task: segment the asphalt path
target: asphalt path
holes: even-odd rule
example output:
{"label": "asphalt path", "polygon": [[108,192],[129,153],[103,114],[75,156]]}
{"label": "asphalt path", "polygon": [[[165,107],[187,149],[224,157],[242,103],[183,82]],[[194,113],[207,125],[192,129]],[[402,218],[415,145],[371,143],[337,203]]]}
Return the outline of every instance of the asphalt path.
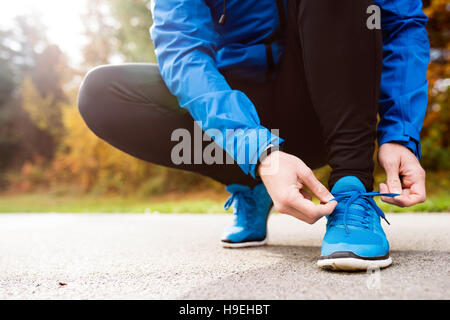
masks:
{"label": "asphalt path", "polygon": [[284,215],[273,215],[269,221],[269,243],[265,247],[241,249],[222,249],[219,243],[221,231],[231,220],[231,215],[179,214],[0,214],[0,299],[450,299],[450,214],[437,214],[388,214],[392,226],[384,226],[391,244],[392,266],[388,269],[357,273],[340,273],[321,270],[316,265],[325,226],[323,220],[311,226]]}

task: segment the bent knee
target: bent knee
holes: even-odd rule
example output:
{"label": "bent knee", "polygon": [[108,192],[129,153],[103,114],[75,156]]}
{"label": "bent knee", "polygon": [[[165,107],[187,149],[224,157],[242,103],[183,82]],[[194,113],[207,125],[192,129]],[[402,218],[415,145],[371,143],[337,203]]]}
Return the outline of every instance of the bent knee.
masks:
{"label": "bent knee", "polygon": [[101,113],[103,108],[106,104],[104,101],[108,94],[109,89],[111,85],[112,75],[111,70],[112,66],[100,66],[93,69],[88,72],[83,80],[79,90],[78,99],[78,108],[81,115],[88,125],[92,124],[92,119],[97,117],[97,113]]}
{"label": "bent knee", "polygon": [[89,71],[86,75],[81,84],[79,92],[79,103],[86,104],[86,102],[93,102],[90,100],[95,100],[99,98],[107,89],[110,84],[111,78],[111,66],[99,66]]}

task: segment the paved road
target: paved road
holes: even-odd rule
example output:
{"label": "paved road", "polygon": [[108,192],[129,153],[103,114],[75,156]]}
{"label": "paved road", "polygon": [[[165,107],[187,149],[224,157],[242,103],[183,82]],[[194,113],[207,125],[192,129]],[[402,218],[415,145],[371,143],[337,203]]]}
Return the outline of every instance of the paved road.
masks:
{"label": "paved road", "polygon": [[320,270],[315,264],[324,230],[324,220],[312,227],[287,216],[277,215],[270,217],[270,245],[260,248],[236,249],[222,249],[217,242],[222,229],[230,220],[230,215],[165,215],[153,214],[139,215],[127,214],[123,215],[15,214],[0,216],[0,299],[133,299],[213,299],[306,299],[420,298],[450,299],[450,214],[432,214],[390,215],[391,226],[385,228],[391,241],[393,264],[390,268],[372,274],[362,273],[337,273]]}

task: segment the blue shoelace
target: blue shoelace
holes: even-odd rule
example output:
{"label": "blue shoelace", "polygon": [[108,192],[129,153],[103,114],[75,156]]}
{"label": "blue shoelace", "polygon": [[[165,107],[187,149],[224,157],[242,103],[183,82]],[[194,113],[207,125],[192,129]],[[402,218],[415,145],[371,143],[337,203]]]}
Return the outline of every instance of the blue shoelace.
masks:
{"label": "blue shoelace", "polygon": [[[343,192],[336,195],[331,201],[335,201],[340,202],[345,201],[344,209],[337,207],[330,218],[330,225],[344,224],[347,233],[349,233],[348,225],[352,225],[357,227],[368,228],[369,223],[368,218],[370,216],[368,212],[371,208],[374,209],[378,216],[385,220],[390,225],[383,212],[377,205],[373,198],[375,196],[379,196],[394,197],[400,195],[395,193],[366,192],[352,191],[348,192]],[[356,204],[362,207],[364,209],[351,208],[351,204]]]}
{"label": "blue shoelace", "polygon": [[237,210],[236,206],[237,207],[240,205],[254,204],[254,199],[253,199],[251,194],[247,194],[247,192],[233,192],[233,193],[226,201],[224,205],[224,209],[227,210],[232,206],[233,202],[236,202],[235,209]]}
{"label": "blue shoelace", "polygon": [[[236,219],[244,219],[240,221],[247,225],[248,220],[247,213],[252,212],[252,208],[256,205],[252,195],[251,191],[243,190],[232,190],[232,194],[226,201],[224,205],[224,209],[227,210],[235,203],[234,208],[234,213],[233,211],[235,222],[239,221]],[[239,216],[238,213],[238,206],[239,208]]]}

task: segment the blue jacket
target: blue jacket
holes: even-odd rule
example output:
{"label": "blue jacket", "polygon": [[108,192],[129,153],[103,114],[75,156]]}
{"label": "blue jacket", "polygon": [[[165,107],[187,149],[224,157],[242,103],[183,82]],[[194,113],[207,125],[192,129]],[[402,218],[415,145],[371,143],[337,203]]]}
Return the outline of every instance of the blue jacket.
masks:
{"label": "blue jacket", "polygon": [[[255,176],[256,161],[269,144],[278,145],[284,140],[269,132],[261,124],[254,105],[243,92],[232,90],[220,71],[231,70],[256,78],[261,77],[268,69],[264,40],[280,28],[276,0],[226,0],[226,23],[222,25],[219,21],[224,11],[224,0],[153,0],[152,9],[154,24],[150,29],[161,74],[170,91],[177,97],[181,107],[187,109],[203,130],[216,129],[222,132],[222,138],[213,137],[216,143],[236,159],[243,159],[243,154],[249,154],[245,161],[238,162],[243,172]],[[395,141],[408,147],[420,158],[420,132],[427,104],[427,88],[426,73],[429,57],[429,44],[425,26],[428,19],[422,11],[421,0],[374,0],[382,9],[383,49],[384,54],[380,101],[379,144]],[[272,47],[275,63],[279,61],[283,48],[281,41],[274,41]],[[255,129],[266,132],[267,139],[252,139]],[[241,129],[231,134],[226,129]]]}

